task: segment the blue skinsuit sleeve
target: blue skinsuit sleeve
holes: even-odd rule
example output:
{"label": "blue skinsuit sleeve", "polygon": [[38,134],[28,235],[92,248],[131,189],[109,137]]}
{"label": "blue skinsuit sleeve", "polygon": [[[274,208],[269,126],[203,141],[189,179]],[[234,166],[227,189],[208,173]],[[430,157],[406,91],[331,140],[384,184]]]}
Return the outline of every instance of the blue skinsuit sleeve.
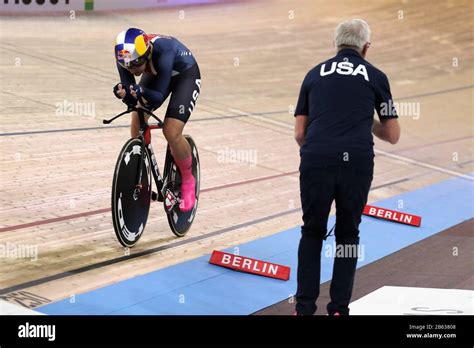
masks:
{"label": "blue skinsuit sleeve", "polygon": [[143,91],[143,96],[152,108],[159,108],[165,100],[168,95],[168,91],[172,75],[173,65],[174,67],[175,54],[173,50],[168,51],[164,52],[160,55],[156,68],[158,78],[156,80],[151,88],[142,87]]}
{"label": "blue skinsuit sleeve", "polygon": [[126,69],[121,66],[117,63],[116,63],[120,78],[121,83],[128,88],[131,84],[135,84],[136,82],[135,77]]}

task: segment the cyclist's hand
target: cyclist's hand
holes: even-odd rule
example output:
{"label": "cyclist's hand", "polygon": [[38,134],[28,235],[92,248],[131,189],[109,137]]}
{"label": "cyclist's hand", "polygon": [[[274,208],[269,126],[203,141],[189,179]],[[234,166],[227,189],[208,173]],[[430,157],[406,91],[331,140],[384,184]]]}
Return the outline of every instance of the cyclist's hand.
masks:
{"label": "cyclist's hand", "polygon": [[135,98],[139,100],[141,100],[140,99],[142,95],[142,89],[140,85],[138,84],[131,84],[130,87],[130,94]]}
{"label": "cyclist's hand", "polygon": [[115,96],[119,99],[123,99],[126,95],[126,90],[121,83],[118,83],[118,84],[114,86],[113,91]]}
{"label": "cyclist's hand", "polygon": [[[121,99],[124,104],[131,106],[136,106],[138,101],[136,97],[132,95],[131,90],[132,89],[126,89],[128,88],[120,83],[115,86],[113,90],[114,94],[117,98]],[[133,86],[135,85],[130,85]]]}

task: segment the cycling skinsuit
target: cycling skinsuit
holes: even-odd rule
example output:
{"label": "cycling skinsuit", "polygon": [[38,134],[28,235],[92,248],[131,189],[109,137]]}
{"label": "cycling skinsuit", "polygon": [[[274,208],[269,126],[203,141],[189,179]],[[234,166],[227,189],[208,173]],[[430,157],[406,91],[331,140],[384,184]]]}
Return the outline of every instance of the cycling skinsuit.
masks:
{"label": "cycling skinsuit", "polygon": [[[148,35],[152,46],[151,58],[146,70],[143,74],[139,84],[142,88],[144,98],[147,102],[150,109],[154,110],[160,107],[171,93],[171,96],[165,116],[166,117],[174,118],[186,123],[190,116],[194,108],[200,92],[201,82],[201,78],[198,65],[191,51],[179,41],[175,38],[161,35]],[[117,67],[120,75],[121,83],[128,88],[132,84],[136,83],[134,75],[117,63]]]}

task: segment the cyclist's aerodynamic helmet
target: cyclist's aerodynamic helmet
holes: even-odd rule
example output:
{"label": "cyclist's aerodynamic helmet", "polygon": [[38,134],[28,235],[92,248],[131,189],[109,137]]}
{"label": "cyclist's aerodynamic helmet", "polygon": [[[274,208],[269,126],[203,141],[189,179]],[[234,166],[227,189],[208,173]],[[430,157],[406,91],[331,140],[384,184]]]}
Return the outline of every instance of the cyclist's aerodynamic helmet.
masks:
{"label": "cyclist's aerodynamic helmet", "polygon": [[151,50],[151,44],[147,35],[142,30],[135,28],[130,28],[119,33],[116,38],[115,45],[115,56],[118,63],[125,68],[142,65],[147,59]]}

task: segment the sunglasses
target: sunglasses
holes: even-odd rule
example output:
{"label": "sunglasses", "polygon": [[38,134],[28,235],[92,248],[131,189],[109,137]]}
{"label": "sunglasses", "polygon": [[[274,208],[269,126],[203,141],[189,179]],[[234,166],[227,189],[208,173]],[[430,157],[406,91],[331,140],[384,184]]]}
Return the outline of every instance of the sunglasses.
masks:
{"label": "sunglasses", "polygon": [[141,66],[147,62],[147,58],[146,56],[142,56],[132,61],[127,61],[127,59],[124,63],[120,62],[120,65],[127,69]]}

